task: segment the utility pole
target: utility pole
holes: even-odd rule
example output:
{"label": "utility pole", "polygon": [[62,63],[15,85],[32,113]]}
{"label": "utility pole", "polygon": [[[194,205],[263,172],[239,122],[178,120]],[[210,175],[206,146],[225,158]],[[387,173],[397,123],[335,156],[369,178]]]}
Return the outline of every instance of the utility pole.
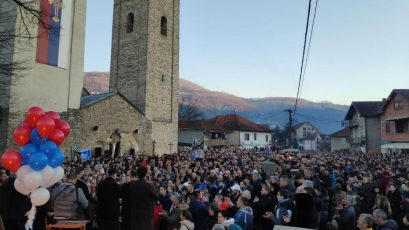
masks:
{"label": "utility pole", "polygon": [[288,136],[289,134],[288,148],[292,148],[292,118],[293,110],[289,109],[287,110],[283,110],[289,113],[289,132]]}

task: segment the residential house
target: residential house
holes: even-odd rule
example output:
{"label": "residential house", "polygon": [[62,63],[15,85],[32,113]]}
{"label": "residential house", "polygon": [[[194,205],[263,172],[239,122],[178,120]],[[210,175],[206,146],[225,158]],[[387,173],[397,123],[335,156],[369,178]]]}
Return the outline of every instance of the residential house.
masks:
{"label": "residential house", "polygon": [[303,150],[306,151],[319,151],[321,150],[320,145],[323,139],[323,138],[319,132],[317,131],[314,132],[309,134],[305,137],[302,140],[303,145]]}
{"label": "residential house", "polygon": [[309,122],[301,122],[303,123],[296,124],[293,129],[294,131],[294,137],[297,141],[299,149],[304,149],[304,138],[311,134],[312,133],[318,132],[319,134],[319,130]]}
{"label": "residential house", "polygon": [[382,143],[381,150],[385,153],[400,152],[409,153],[409,89],[396,89],[391,92],[389,96],[386,100],[382,108],[381,113],[381,127]]}
{"label": "residential house", "polygon": [[193,121],[179,121],[179,145],[184,145],[186,146],[192,143],[194,139],[203,140],[205,146],[235,146],[243,148],[265,147],[270,145],[272,140],[272,131],[264,125],[260,125],[253,122],[236,114],[230,114],[226,115],[220,115],[207,120]]}
{"label": "residential house", "polygon": [[363,101],[359,102],[352,102],[350,107],[345,117],[345,126],[349,128],[350,152],[361,152],[365,153],[370,152],[380,151],[381,137],[381,127],[380,116],[379,112],[383,104],[383,101]]}
{"label": "residential house", "polygon": [[230,145],[227,139],[229,131],[221,127],[214,123],[210,122],[207,120],[179,120],[179,130],[178,134],[179,142],[179,146],[191,146],[195,140],[201,142],[202,140],[205,147],[226,146]]}
{"label": "residential house", "polygon": [[330,137],[331,147],[331,151],[349,150],[350,147],[349,142],[349,135],[350,131],[349,128],[344,128],[340,130],[331,134]]}
{"label": "residential house", "polygon": [[265,147],[271,145],[272,137],[272,130],[264,125],[260,125],[253,122],[247,119],[236,114],[229,114],[227,115],[223,115],[217,116],[208,120],[208,121],[216,124],[230,131],[227,139],[228,139],[230,146],[237,146],[243,148]]}

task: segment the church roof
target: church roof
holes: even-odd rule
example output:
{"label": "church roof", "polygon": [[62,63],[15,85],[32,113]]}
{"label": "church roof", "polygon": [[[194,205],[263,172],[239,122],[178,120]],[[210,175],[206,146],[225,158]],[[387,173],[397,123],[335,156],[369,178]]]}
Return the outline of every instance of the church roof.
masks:
{"label": "church roof", "polygon": [[90,94],[92,95],[82,97],[80,103],[80,108],[88,107],[111,97],[117,95],[119,96],[131,106],[135,108],[138,112],[144,115],[146,115],[134,105],[125,97],[120,93],[115,91],[111,92],[109,92],[97,94]]}
{"label": "church roof", "polygon": [[109,92],[105,93],[97,94],[92,94],[81,98],[80,105],[82,107],[90,106],[91,105],[106,99],[112,96],[117,94],[117,92]]}

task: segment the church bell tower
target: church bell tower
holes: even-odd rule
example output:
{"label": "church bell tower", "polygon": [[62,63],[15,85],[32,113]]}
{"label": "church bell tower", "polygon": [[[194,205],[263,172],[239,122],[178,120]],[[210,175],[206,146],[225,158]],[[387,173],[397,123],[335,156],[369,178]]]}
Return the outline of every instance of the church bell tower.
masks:
{"label": "church bell tower", "polygon": [[178,101],[177,97],[179,69],[179,18],[180,0],[115,0],[114,8],[110,80],[110,91],[117,91],[139,110],[152,124],[152,140],[156,154],[172,153],[177,151],[178,121]]}

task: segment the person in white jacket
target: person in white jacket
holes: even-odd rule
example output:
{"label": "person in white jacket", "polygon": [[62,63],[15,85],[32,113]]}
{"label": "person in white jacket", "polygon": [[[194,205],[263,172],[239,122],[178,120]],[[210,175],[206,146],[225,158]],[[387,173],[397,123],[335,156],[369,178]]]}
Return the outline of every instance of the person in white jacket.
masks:
{"label": "person in white jacket", "polygon": [[181,224],[180,230],[194,230],[195,226],[194,225],[192,216],[190,212],[186,210],[182,210],[181,213],[181,217],[180,226]]}

